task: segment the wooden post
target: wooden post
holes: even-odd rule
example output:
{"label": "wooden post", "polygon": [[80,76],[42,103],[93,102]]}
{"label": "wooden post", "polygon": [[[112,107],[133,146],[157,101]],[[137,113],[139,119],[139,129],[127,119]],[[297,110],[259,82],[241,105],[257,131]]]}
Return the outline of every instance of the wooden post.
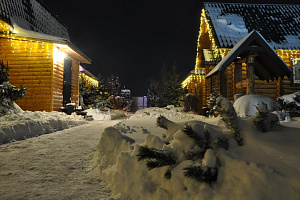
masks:
{"label": "wooden post", "polygon": [[248,81],[247,86],[247,94],[254,94],[255,92],[255,87],[254,70],[254,58],[255,57],[251,56],[248,58],[247,65],[247,83]]}

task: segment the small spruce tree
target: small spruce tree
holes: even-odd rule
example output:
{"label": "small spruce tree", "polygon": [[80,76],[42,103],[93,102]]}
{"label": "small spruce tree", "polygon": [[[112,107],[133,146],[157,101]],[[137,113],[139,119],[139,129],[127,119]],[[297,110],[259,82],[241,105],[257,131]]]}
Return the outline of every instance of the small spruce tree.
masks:
{"label": "small spruce tree", "polygon": [[5,65],[2,61],[0,64],[0,115],[4,115],[14,110],[14,103],[15,101],[24,97],[27,88],[24,88],[21,84],[19,89],[9,83],[9,76],[8,72],[10,68],[7,63],[7,65]]}
{"label": "small spruce tree", "polygon": [[215,111],[219,112],[228,130],[233,133],[234,137],[234,138],[240,146],[243,145],[243,139],[240,132],[241,132],[239,125],[239,120],[234,108],[232,104],[227,98],[219,96],[216,100],[216,105],[214,108]]}

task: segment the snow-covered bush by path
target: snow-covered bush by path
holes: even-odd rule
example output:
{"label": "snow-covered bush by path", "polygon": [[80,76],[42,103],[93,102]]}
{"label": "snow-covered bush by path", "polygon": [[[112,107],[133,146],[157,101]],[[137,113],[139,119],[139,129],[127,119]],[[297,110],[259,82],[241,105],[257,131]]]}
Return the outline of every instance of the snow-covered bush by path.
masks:
{"label": "snow-covered bush by path", "polygon": [[87,123],[85,119],[81,116],[74,115],[68,115],[64,113],[60,112],[42,112],[38,111],[34,112],[28,111],[20,111],[20,112],[2,116],[0,118],[0,144],[23,139],[53,132],[69,128],[74,126],[81,125]]}
{"label": "snow-covered bush by path", "polygon": [[256,107],[259,103],[264,102],[267,106],[267,107],[270,112],[277,111],[279,110],[279,105],[268,97],[260,95],[256,95],[250,94],[252,95],[245,95],[239,98],[234,102],[233,106],[236,112],[239,117],[244,117],[251,116],[255,114],[257,110]]}
{"label": "snow-covered bush by path", "polygon": [[267,105],[263,101],[256,106],[257,110],[257,112],[252,116],[253,122],[256,128],[259,130],[263,132],[267,132],[271,130],[274,126],[279,124],[279,119],[277,115],[273,113],[270,113],[268,108]]}
{"label": "snow-covered bush by path", "polygon": [[183,110],[186,112],[192,111],[195,112],[197,111],[197,98],[195,94],[189,93],[185,95],[184,101],[184,105]]}
{"label": "snow-covered bush by path", "polygon": [[232,104],[227,98],[220,96],[216,98],[216,104],[214,108],[214,110],[218,112],[221,116],[223,121],[225,122],[226,126],[231,133],[233,133],[235,139],[238,143],[240,145],[244,144],[243,143],[243,139],[240,133],[241,131],[241,129],[239,125],[239,120],[235,110]]}
{"label": "snow-covered bush by path", "polygon": [[281,107],[283,109],[289,112],[291,115],[298,116],[300,115],[300,92],[298,92],[291,94],[282,96],[277,99],[277,101]]}

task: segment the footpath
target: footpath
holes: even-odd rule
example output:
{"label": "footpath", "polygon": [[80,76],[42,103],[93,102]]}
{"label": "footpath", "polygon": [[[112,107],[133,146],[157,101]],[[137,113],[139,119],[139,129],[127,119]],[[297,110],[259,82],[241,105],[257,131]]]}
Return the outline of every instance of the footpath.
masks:
{"label": "footpath", "polygon": [[96,173],[92,161],[93,156],[103,131],[107,127],[116,125],[120,120],[114,120],[110,121],[92,121],[87,124],[49,134],[12,143],[0,145],[0,200],[6,200],[11,199],[15,200],[20,199],[41,199],[45,200],[86,199],[105,199],[109,197],[110,193]]}

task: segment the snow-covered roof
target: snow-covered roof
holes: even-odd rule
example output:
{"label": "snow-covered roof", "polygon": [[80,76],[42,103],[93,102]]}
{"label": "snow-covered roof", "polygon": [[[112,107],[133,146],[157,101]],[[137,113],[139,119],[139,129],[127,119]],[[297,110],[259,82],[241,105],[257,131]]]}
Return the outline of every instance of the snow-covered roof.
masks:
{"label": "snow-covered roof", "polygon": [[276,53],[260,33],[256,31],[253,31],[247,35],[239,41],[227,55],[207,74],[206,79],[218,72],[224,71],[227,67],[239,57],[245,58],[252,53],[256,53],[255,60],[255,73],[259,78],[263,80],[267,80],[285,76],[285,75],[290,76],[291,72],[289,68],[285,63]]}
{"label": "snow-covered roof", "polygon": [[42,40],[65,45],[67,46],[66,51],[75,58],[81,62],[91,64],[91,59],[87,56],[74,45],[71,42],[69,36],[67,27],[59,20],[43,2],[42,0],[0,0],[0,20],[4,21],[13,27],[13,34],[15,37],[28,38],[36,40]]}
{"label": "snow-covered roof", "polygon": [[99,79],[86,69],[80,65],[79,67],[79,71],[86,74],[87,75],[97,80]]}
{"label": "snow-covered roof", "polygon": [[0,7],[0,19],[13,26],[14,24],[26,30],[44,34],[61,38],[63,38],[69,42],[69,36],[67,28],[44,4],[42,1],[38,0],[1,0]]}
{"label": "snow-covered roof", "polygon": [[258,31],[266,39],[273,49],[300,49],[300,31],[299,27],[300,21],[300,5],[265,4],[251,4],[229,3],[213,3],[207,2],[203,4],[210,24],[212,26],[215,40],[219,48],[231,48],[249,33],[253,30]]}

